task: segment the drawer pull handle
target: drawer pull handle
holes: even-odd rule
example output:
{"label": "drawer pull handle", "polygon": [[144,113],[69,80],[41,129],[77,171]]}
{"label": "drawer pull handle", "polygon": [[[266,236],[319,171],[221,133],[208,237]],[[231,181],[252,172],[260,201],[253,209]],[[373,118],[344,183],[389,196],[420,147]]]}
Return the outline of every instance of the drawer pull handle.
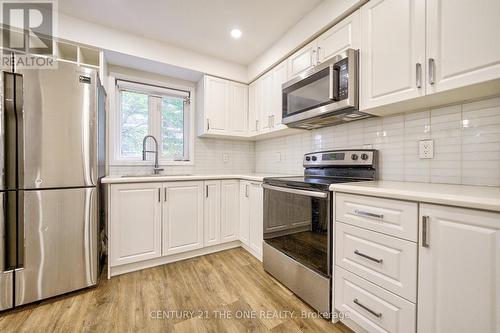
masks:
{"label": "drawer pull handle", "polygon": [[358,299],[354,299],[353,302],[357,305],[370,313],[375,316],[379,318],[383,317],[382,316],[382,313],[378,313],[372,310],[359,302]]}
{"label": "drawer pull handle", "polygon": [[375,258],[360,252],[357,250],[356,250],[353,252],[357,255],[370,260],[380,264],[381,263],[383,262],[383,259],[377,259]]}
{"label": "drawer pull handle", "polygon": [[378,214],[367,212],[362,211],[358,210],[355,210],[355,214],[361,216],[369,217],[374,218],[383,219],[384,215],[382,214]]}

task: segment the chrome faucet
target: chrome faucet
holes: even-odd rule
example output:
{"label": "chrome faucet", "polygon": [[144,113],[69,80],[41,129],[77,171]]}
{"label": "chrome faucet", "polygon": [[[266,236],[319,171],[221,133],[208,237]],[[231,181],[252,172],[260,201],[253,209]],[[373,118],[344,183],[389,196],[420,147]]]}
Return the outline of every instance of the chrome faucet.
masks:
{"label": "chrome faucet", "polygon": [[[146,159],[146,153],[154,153],[155,155],[154,174],[158,174],[165,169],[159,168],[158,155],[158,143],[156,138],[152,135],[146,135],[143,140],[143,144],[142,157],[144,162]],[[146,146],[147,140],[148,138],[152,138],[154,142],[155,146],[155,150],[154,151],[150,151],[146,150]]]}

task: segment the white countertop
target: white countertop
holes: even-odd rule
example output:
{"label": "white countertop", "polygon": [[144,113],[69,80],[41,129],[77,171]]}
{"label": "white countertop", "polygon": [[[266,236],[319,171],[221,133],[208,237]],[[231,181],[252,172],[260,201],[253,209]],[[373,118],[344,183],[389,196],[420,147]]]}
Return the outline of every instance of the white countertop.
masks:
{"label": "white countertop", "polygon": [[404,200],[438,204],[485,210],[496,211],[500,212],[500,187],[473,186],[461,185],[408,182],[386,181],[371,181],[369,182],[361,182],[341,184],[333,184],[329,187],[331,191],[373,196]]}
{"label": "white countertop", "polygon": [[288,175],[278,174],[193,174],[191,175],[166,175],[156,176],[140,175],[132,177],[128,176],[124,177],[121,175],[110,175],[101,179],[101,183],[106,184],[131,183],[152,182],[182,181],[207,180],[237,179],[262,182],[265,177],[285,177]]}

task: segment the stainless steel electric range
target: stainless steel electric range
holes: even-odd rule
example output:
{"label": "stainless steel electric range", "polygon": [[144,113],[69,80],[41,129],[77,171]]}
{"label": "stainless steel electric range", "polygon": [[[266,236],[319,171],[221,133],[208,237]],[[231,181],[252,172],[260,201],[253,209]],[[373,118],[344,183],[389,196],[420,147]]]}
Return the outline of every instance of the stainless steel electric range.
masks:
{"label": "stainless steel electric range", "polygon": [[296,177],[273,177],[264,179],[264,220],[263,233],[264,237],[263,254],[264,269],[276,278],[316,310],[326,315],[331,313],[331,292],[333,257],[333,208],[331,194],[329,188],[330,184],[373,180],[377,179],[377,168],[378,154],[376,150],[337,150],[309,153],[304,156],[303,164],[305,168],[304,175]]}

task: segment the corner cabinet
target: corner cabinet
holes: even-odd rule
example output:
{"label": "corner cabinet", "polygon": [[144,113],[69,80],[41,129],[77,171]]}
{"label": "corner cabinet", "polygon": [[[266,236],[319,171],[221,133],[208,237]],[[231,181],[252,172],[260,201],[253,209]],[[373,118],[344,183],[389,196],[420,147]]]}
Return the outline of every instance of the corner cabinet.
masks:
{"label": "corner cabinet", "polygon": [[198,120],[198,134],[201,136],[231,136],[236,137],[240,136],[244,137],[248,135],[248,85],[207,75],[204,75],[197,85],[197,99],[196,104]]}
{"label": "corner cabinet", "polygon": [[162,184],[158,183],[142,183],[140,184],[117,184],[112,186],[110,194],[113,199],[110,211],[110,219],[109,256],[110,264],[114,266],[123,265],[146,260],[156,258],[161,256],[161,243],[162,205],[161,194]]}
{"label": "corner cabinet", "polygon": [[466,333],[471,332],[500,333],[500,214],[473,210],[426,204],[420,204],[420,220],[418,298],[418,317],[417,332],[422,333],[438,333],[443,332]]}

